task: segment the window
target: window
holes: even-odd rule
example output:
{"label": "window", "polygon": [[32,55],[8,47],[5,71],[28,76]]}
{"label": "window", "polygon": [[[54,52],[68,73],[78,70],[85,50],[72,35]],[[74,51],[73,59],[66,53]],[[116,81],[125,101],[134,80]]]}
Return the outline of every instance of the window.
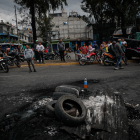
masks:
{"label": "window", "polygon": [[56,28],[59,28],[59,26],[56,26]]}
{"label": "window", "polygon": [[9,26],[7,29],[8,33],[9,31]]}
{"label": "window", "polygon": [[0,33],[3,33],[3,26],[0,26]]}
{"label": "window", "polygon": [[63,22],[63,25],[68,25],[67,22]]}

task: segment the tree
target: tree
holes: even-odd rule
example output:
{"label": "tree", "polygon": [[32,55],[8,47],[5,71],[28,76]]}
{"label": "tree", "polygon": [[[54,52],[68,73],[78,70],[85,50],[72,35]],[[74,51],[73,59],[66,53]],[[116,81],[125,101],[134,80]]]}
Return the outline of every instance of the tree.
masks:
{"label": "tree", "polygon": [[[82,2],[81,9],[85,12],[89,13],[89,16],[88,17],[84,17],[85,20],[86,18],[86,22],[93,24],[92,20],[93,21],[94,19],[94,24],[93,29],[94,27],[94,32],[98,32],[96,33],[99,34],[99,40],[102,41],[103,39],[103,31],[106,25],[106,23],[114,23],[114,20],[113,19],[109,19],[108,17],[110,14],[110,16],[113,15],[113,12],[112,12],[110,7],[104,2],[106,1],[100,0],[83,0]],[[106,13],[109,13],[109,15],[107,16],[106,17]]]}
{"label": "tree", "polygon": [[113,21],[117,20],[118,26],[120,26],[122,30],[124,38],[125,36],[126,38],[126,30],[127,26],[135,24],[134,23],[135,20],[136,22],[136,17],[138,14],[140,10],[139,4],[140,6],[140,1],[138,0],[97,0],[83,0],[82,3],[83,4],[81,8],[86,12],[91,14],[89,15],[94,17],[97,23],[100,23],[98,24],[102,25],[103,21],[104,20],[108,22],[108,21],[112,23],[113,23]]}
{"label": "tree", "polygon": [[36,19],[35,17],[37,16],[35,16],[38,11],[40,10],[41,13],[43,13],[45,8],[46,12],[49,8],[49,4],[51,4],[53,9],[55,9],[59,7],[59,6],[63,7],[63,4],[67,5],[66,0],[13,0],[23,8],[21,9],[27,9],[25,8],[29,9],[29,12],[31,16],[31,24],[33,32],[33,36],[34,44],[37,38],[36,33]]}

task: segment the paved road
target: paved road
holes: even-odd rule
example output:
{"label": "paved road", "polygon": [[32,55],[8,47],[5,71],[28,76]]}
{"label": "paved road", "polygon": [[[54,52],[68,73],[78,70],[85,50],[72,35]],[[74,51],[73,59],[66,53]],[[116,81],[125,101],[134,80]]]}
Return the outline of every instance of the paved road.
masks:
{"label": "paved road", "polygon": [[[37,67],[37,73],[28,73],[28,68],[26,67],[20,68],[10,68],[10,72],[6,74],[1,71],[0,72],[0,111],[1,109],[0,118],[2,118],[6,113],[11,113],[22,107],[31,103],[37,98],[43,96],[51,96],[54,90],[54,89],[57,85],[66,84],[72,84],[77,85],[82,87],[83,85],[83,81],[85,77],[88,79],[88,86],[89,90],[92,90],[95,94],[98,89],[103,90],[109,88],[109,89],[113,88],[113,91],[117,91],[121,93],[125,100],[130,103],[139,104],[140,96],[140,67],[139,65],[135,63],[136,64],[131,64],[128,66],[124,66],[125,69],[122,70],[114,71],[112,66],[107,67],[96,64],[94,65],[78,66],[80,65],[72,66],[61,66]],[[100,83],[95,83],[93,79],[98,79]]]}

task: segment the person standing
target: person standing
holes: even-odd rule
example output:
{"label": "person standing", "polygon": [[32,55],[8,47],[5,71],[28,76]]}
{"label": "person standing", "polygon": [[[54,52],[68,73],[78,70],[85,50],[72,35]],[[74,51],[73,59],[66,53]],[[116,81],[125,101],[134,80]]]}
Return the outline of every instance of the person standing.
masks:
{"label": "person standing", "polygon": [[76,62],[78,60],[77,56],[76,53],[77,55],[78,46],[76,43],[74,49],[75,56]]}
{"label": "person standing", "polygon": [[127,43],[123,38],[121,43],[122,45],[122,50],[125,52],[127,45]]}
{"label": "person standing", "polygon": [[43,56],[44,50],[44,46],[40,44],[42,43],[40,41],[38,46],[37,44],[37,49],[36,47],[38,54],[39,52],[39,64],[41,64],[41,60],[42,58],[42,62],[44,65],[44,60]]}
{"label": "person standing", "polygon": [[117,61],[117,62],[114,69],[117,70],[118,70],[118,64],[121,70],[122,68],[123,70],[122,63],[122,57],[124,54],[123,49],[122,51],[121,47],[119,43],[116,43],[116,41],[113,41],[113,48],[116,55]]}
{"label": "person standing", "polygon": [[38,40],[36,40],[36,44],[34,44],[35,57],[37,61],[38,59],[39,61],[39,54],[37,50]]}
{"label": "person standing", "polygon": [[60,37],[60,40],[57,45],[57,50],[59,51],[61,59],[61,63],[63,60],[65,62],[64,54],[65,48],[65,44]]}
{"label": "person standing", "polygon": [[90,54],[92,52],[90,51],[94,48],[92,48],[92,44],[91,42],[88,48]]}
{"label": "person standing", "polygon": [[26,45],[26,50],[25,48],[24,55],[25,59],[27,59],[27,61],[29,69],[29,73],[32,72],[30,64],[32,64],[32,66],[34,70],[35,73],[36,71],[33,61],[34,54],[33,50],[29,48],[29,45]]}
{"label": "person standing", "polygon": [[83,45],[80,49],[83,55],[84,53],[86,55],[88,52],[88,48],[84,42]]}

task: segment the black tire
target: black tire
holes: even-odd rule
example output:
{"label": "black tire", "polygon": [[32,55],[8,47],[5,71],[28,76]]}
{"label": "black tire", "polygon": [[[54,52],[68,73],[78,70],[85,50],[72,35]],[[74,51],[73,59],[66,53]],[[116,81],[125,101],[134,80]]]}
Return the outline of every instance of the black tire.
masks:
{"label": "black tire", "polygon": [[8,73],[9,72],[9,68],[7,64],[5,64],[5,66],[4,64],[2,68],[5,73]]}
{"label": "black tire", "polygon": [[[65,125],[72,126],[77,126],[83,123],[84,123],[85,119],[86,119],[87,111],[85,106],[80,99],[73,97],[75,96],[70,96],[64,95],[66,96],[62,96],[61,99],[60,97],[55,106],[55,113],[58,119],[62,121]],[[74,105],[77,110],[79,111],[79,115],[74,117],[65,112],[64,107],[63,109],[63,104],[66,104],[64,103],[69,103]]]}
{"label": "black tire", "polygon": [[56,100],[49,102],[46,106],[46,113],[48,117],[55,117],[55,113],[54,108],[57,101],[58,100]]}
{"label": "black tire", "polygon": [[20,61],[19,63],[16,59],[15,62],[16,66],[20,68],[21,66]]}
{"label": "black tire", "polygon": [[[53,117],[53,119],[56,115],[55,114],[55,110],[54,109],[57,102],[57,100],[55,100],[50,102],[46,105],[46,109],[45,112],[48,117]],[[74,116],[75,114],[75,110],[73,105],[69,103],[66,103],[64,106],[64,110],[69,114]]]}
{"label": "black tire", "polygon": [[67,60],[72,58],[70,57],[72,56],[67,55],[66,58]]}
{"label": "black tire", "polygon": [[106,55],[106,59],[104,55],[103,62],[105,66],[110,66],[111,64],[112,63],[108,63],[105,61],[108,57]]}
{"label": "black tire", "polygon": [[19,61],[17,64],[17,68],[18,66],[20,69],[21,65]]}
{"label": "black tire", "polygon": [[56,86],[55,92],[63,92],[70,93],[77,96],[78,98],[79,96],[79,91],[77,89],[69,87],[63,86],[58,86],[57,88]]}
{"label": "black tire", "polygon": [[125,57],[124,55],[123,60],[126,66],[127,64],[128,66],[128,60],[126,56]]}
{"label": "black tire", "polygon": [[79,64],[82,66],[86,65],[86,61],[82,61],[80,57],[79,62]]}
{"label": "black tire", "polygon": [[76,97],[79,97],[71,93],[61,92],[54,92],[53,95],[53,100],[58,100],[61,96],[66,95],[72,95]]}
{"label": "black tire", "polygon": [[60,85],[63,86],[73,88],[77,89],[80,93],[81,89],[81,88],[77,86],[69,85]]}

